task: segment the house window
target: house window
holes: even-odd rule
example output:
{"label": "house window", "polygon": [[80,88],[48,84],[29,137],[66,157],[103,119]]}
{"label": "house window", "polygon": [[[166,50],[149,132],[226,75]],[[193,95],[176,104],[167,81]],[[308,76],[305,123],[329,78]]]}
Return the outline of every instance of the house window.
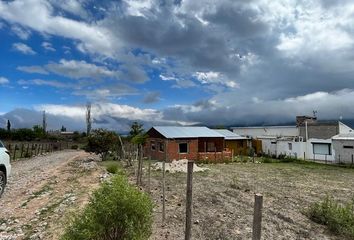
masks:
{"label": "house window", "polygon": [[352,149],[354,148],[353,146],[344,145],[343,148]]}
{"label": "house window", "polygon": [[331,155],[331,144],[329,143],[313,143],[313,154],[326,155]]}
{"label": "house window", "polygon": [[153,151],[157,150],[156,149],[155,141],[151,141],[151,150]]}
{"label": "house window", "polygon": [[289,150],[292,150],[292,143],[288,143],[288,146]]}
{"label": "house window", "polygon": [[164,143],[160,142],[159,145],[159,150],[160,152],[164,152]]}
{"label": "house window", "polygon": [[208,142],[207,145],[207,152],[213,152],[217,149],[215,147],[215,143],[213,142]]}
{"label": "house window", "polygon": [[188,144],[186,143],[179,143],[179,153],[188,153]]}

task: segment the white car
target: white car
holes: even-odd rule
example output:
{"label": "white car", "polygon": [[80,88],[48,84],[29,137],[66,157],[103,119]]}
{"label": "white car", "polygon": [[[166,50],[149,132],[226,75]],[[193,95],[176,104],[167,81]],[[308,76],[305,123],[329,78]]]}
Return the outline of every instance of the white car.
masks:
{"label": "white car", "polygon": [[10,155],[9,151],[5,148],[4,144],[0,141],[0,198],[4,191],[7,181],[7,180],[11,173],[10,156]]}

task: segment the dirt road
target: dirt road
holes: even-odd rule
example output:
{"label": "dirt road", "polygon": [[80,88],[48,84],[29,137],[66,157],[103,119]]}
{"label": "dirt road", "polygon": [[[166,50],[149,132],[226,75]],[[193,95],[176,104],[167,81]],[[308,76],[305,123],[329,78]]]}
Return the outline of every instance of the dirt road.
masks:
{"label": "dirt road", "polygon": [[86,203],[91,192],[97,187],[100,182],[100,176],[105,172],[97,164],[98,157],[81,151],[72,151],[68,150],[54,153],[45,156],[41,156],[12,163],[13,173],[3,196],[0,200],[0,240],[5,239],[58,239],[68,217],[73,211],[78,209]]}

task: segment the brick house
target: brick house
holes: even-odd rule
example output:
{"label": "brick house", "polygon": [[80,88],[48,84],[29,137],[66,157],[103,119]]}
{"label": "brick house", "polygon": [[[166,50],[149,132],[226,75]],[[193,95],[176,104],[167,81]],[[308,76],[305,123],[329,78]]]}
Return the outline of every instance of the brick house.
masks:
{"label": "brick house", "polygon": [[186,159],[198,161],[206,160],[215,161],[219,161],[231,159],[231,151],[225,151],[224,147],[225,143],[224,136],[217,132],[206,127],[184,127],[162,126],[152,127],[147,133],[148,137],[145,147],[145,154],[155,160],[159,160],[161,161],[165,159],[169,161],[181,159]]}

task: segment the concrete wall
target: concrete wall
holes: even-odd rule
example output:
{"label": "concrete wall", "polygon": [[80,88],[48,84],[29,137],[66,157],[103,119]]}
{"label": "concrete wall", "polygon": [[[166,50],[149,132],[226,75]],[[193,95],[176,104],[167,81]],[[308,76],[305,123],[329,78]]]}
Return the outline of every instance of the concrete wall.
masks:
{"label": "concrete wall", "polygon": [[345,134],[353,132],[353,129],[349,127],[341,122],[339,122],[339,134]]}
{"label": "concrete wall", "polygon": [[298,136],[298,130],[296,126],[266,126],[264,127],[241,127],[233,128],[233,132],[242,136],[248,136],[253,138],[257,138],[259,136],[275,136],[279,137],[286,136]]}
{"label": "concrete wall", "polygon": [[352,157],[354,161],[354,148],[348,148],[344,148],[344,146],[352,146],[354,147],[354,140],[339,140],[333,139],[333,148],[335,152],[335,162],[338,163],[343,163],[352,164]]}
{"label": "concrete wall", "polygon": [[[318,154],[314,155],[313,152],[313,143],[331,143],[331,139],[321,140],[323,139],[311,139],[307,142],[298,142],[291,140],[286,140],[266,139],[262,139],[262,144],[263,152],[267,154],[279,156],[280,155],[285,155],[291,157],[295,157],[301,159],[305,159],[321,161],[334,161],[335,152],[332,145],[331,151],[331,155],[322,155]],[[291,150],[289,147],[289,142],[291,145]]]}
{"label": "concrete wall", "polygon": [[[308,124],[307,128],[308,134],[308,138],[325,139],[329,139],[338,134],[339,132],[339,125],[337,124],[322,124],[317,123],[313,124]],[[303,125],[299,127],[299,135],[305,139],[306,139],[306,127],[307,126]]]}

